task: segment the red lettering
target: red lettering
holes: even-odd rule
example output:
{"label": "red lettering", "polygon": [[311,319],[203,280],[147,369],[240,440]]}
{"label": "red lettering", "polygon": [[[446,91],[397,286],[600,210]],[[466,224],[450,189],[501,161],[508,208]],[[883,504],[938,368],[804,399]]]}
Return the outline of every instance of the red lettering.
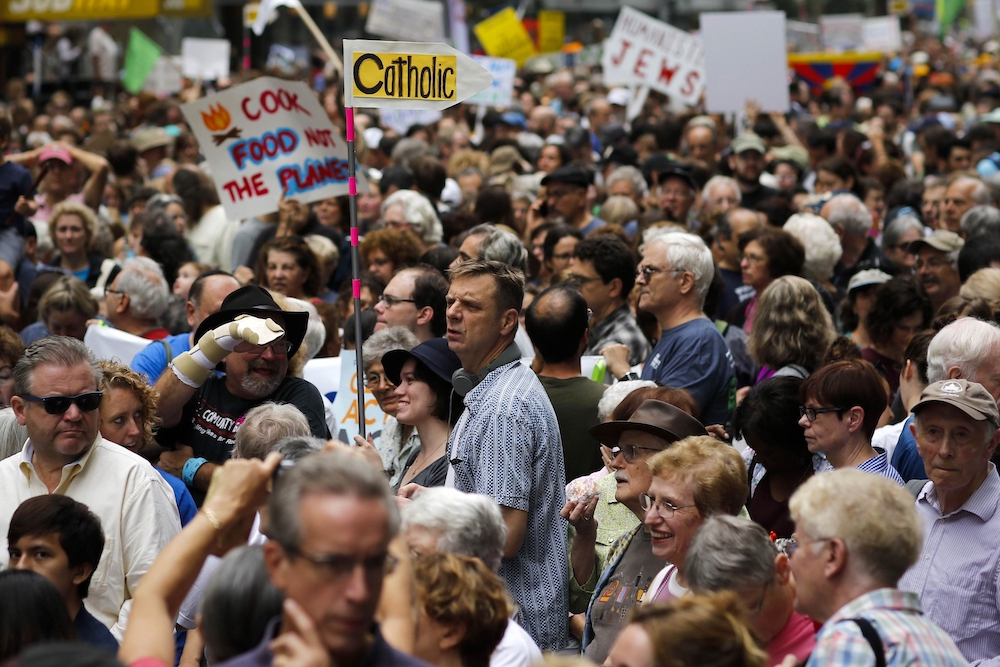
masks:
{"label": "red lettering", "polygon": [[697,71],[693,71],[688,74],[685,80],[686,81],[685,85],[681,90],[681,95],[689,96],[693,94],[696,85],[700,77]]}
{"label": "red lettering", "polygon": [[251,98],[247,97],[241,101],[241,107],[244,113],[249,120],[255,121],[260,118],[261,114],[259,111],[256,115],[252,114],[247,108],[247,104]]}
{"label": "red lettering", "polygon": [[298,139],[296,134],[290,130],[282,129],[277,132],[277,141],[282,152],[286,153],[290,153],[296,149]]}
{"label": "red lettering", "polygon": [[266,195],[268,191],[262,179],[262,174],[258,173],[250,177],[244,176],[224,184],[223,188],[230,197],[231,201],[236,202],[254,196]]}
{"label": "red lettering", "polygon": [[320,146],[327,147],[336,146],[335,141],[330,130],[320,130],[308,128],[304,130],[309,146]]}
{"label": "red lettering", "polygon": [[625,54],[631,46],[630,42],[626,40],[623,40],[622,45],[622,49],[620,53],[616,56],[612,56],[612,63],[616,66],[620,66],[624,58]]}
{"label": "red lettering", "polygon": [[246,142],[239,142],[231,147],[232,156],[238,169],[242,169],[247,156],[247,151]]}
{"label": "red lettering", "polygon": [[283,89],[279,91],[278,96],[279,102],[284,109],[291,111],[297,111],[311,116],[311,114],[303,107],[298,103],[298,95],[290,93]]}
{"label": "red lettering", "polygon": [[669,86],[671,79],[680,67],[676,65],[673,69],[669,69],[666,59],[663,59],[661,63],[661,69],[658,81],[662,82]]}
{"label": "red lettering", "polygon": [[648,49],[642,49],[639,56],[636,61],[633,72],[638,78],[645,78],[645,68],[647,64],[644,59],[654,53]]}
{"label": "red lettering", "polygon": [[269,190],[263,182],[262,173],[258,173],[251,177],[251,184],[253,187],[254,194],[258,196],[263,196],[268,194]]}

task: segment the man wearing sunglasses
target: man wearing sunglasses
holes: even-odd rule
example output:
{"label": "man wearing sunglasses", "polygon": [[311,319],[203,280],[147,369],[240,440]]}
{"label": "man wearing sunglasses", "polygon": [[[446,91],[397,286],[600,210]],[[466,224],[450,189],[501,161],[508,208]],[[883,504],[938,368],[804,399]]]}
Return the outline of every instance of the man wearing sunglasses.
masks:
{"label": "man wearing sunglasses", "polygon": [[[17,507],[28,498],[54,493],[68,496],[85,505],[98,517],[107,536],[85,603],[87,610],[121,640],[135,588],[159,552],[180,530],[180,521],[172,491],[160,475],[142,458],[101,438],[99,431],[100,383],[101,371],[88,347],[72,337],[53,336],[39,339],[26,350],[14,368],[14,395],[10,401],[18,422],[26,428],[29,436],[22,453],[0,462],[0,534],[4,534]],[[0,548],[0,565],[6,566],[9,550]]]}
{"label": "man wearing sunglasses", "polygon": [[[239,423],[249,410],[267,401],[294,404],[307,417],[313,436],[330,438],[322,398],[314,384],[288,374],[289,360],[299,348],[306,332],[308,313],[282,311],[267,291],[260,287],[252,285],[240,288],[226,297],[219,312],[205,318],[194,334],[195,347],[175,358],[169,370],[154,385],[160,396],[157,407],[165,427],[157,436],[158,443],[172,450],[162,453],[158,462],[161,468],[181,478],[191,490],[197,504],[201,504],[216,466],[229,458]],[[213,373],[220,362],[227,375],[216,378]]]}

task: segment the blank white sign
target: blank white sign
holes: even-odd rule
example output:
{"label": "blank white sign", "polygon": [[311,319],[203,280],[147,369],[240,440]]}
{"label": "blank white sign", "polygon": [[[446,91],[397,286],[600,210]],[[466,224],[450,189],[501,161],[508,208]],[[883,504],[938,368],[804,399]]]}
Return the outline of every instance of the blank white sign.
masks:
{"label": "blank white sign", "polygon": [[228,78],[230,74],[230,41],[223,39],[206,39],[185,37],[182,41],[182,66],[184,76],[190,78],[200,78],[206,80],[214,80],[222,78]]}
{"label": "blank white sign", "polygon": [[758,12],[714,12],[700,14],[702,44],[705,55],[707,109],[713,113],[743,113],[747,99],[757,100],[763,111],[785,112],[789,107],[785,13],[781,11],[762,11]]}

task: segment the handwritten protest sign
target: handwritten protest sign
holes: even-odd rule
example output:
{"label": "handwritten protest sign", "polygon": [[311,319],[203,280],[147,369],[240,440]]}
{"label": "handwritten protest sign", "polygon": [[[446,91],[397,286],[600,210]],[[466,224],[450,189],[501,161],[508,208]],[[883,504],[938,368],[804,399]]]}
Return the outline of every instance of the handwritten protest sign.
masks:
{"label": "handwritten protest sign", "polygon": [[[336,429],[331,429],[333,437],[344,442],[353,443],[353,436],[359,433],[358,391],[355,350],[342,350],[340,357],[340,378],[339,389],[333,401],[333,410],[336,421]],[[381,410],[373,394],[365,387],[364,394],[364,411],[366,430],[376,441],[381,432],[386,416]]]}
{"label": "handwritten protest sign", "polygon": [[241,219],[275,211],[283,192],[304,202],[311,202],[348,193],[348,170],[346,145],[306,83],[264,77],[182,106],[182,110],[210,165],[220,198],[229,219]]}
{"label": "handwritten protest sign", "polygon": [[611,34],[605,42],[602,63],[605,80],[620,84],[624,83],[647,86],[688,104],[696,104],[705,87],[705,59],[700,39],[626,6],[622,8]]}
{"label": "handwritten protest sign", "polygon": [[491,86],[468,99],[467,104],[484,104],[489,106],[506,107],[511,105],[513,97],[513,88],[518,64],[512,59],[495,58],[484,56],[472,56],[474,60],[493,75],[493,82]]}
{"label": "handwritten protest sign", "polygon": [[515,60],[520,68],[526,60],[537,53],[534,42],[513,8],[509,7],[473,26],[474,33],[488,55],[500,58],[509,58]]}

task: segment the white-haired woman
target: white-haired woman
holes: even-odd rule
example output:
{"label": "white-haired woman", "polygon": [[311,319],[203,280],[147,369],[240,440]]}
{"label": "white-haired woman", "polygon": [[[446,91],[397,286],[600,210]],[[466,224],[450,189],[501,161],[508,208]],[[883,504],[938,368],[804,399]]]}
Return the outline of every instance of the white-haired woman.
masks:
{"label": "white-haired woman", "polygon": [[833,271],[843,252],[840,241],[830,224],[820,216],[810,213],[799,213],[790,217],[782,228],[797,238],[805,248],[805,261],[801,272],[804,277],[818,284],[832,294],[836,294],[837,290],[832,283]]}
{"label": "white-haired woman", "polygon": [[443,235],[443,228],[436,212],[429,199],[412,190],[398,190],[383,200],[381,208],[382,220],[387,227],[394,228],[409,228],[419,236],[426,249],[435,246],[440,242]]}

